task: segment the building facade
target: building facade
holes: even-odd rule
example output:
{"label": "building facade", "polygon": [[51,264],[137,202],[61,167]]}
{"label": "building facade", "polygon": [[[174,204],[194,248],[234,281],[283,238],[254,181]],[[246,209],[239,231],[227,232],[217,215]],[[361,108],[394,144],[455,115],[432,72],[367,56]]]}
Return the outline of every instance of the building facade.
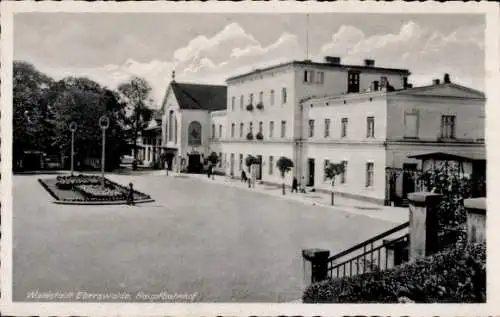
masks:
{"label": "building facade", "polygon": [[[185,83],[181,90],[174,80],[170,85],[163,103],[162,144],[167,153],[174,153],[172,164],[180,168],[184,166],[177,159],[186,159],[197,153],[205,156],[214,151],[220,159],[216,169],[232,177],[239,177],[243,170],[247,171],[244,159],[250,154],[260,159],[256,178],[262,182],[275,183],[283,182],[275,162],[282,156],[292,159],[295,165],[284,181],[290,185],[295,176],[301,185],[320,190],[332,190],[331,182],[324,177],[324,167],[329,163],[344,163],[345,173],[337,178],[334,191],[349,197],[365,199],[379,203],[387,201],[388,191],[387,168],[420,169],[419,160],[410,156],[439,151],[484,158],[484,93],[452,83],[448,74],[442,83],[435,80],[433,85],[413,88],[409,81],[409,70],[376,67],[374,60],[365,60],[363,65],[343,65],[338,57],[326,57],[324,63],[305,61],[295,61],[253,71],[226,80],[227,86],[193,85],[220,91],[215,107],[210,95],[199,94],[195,106],[181,96],[195,95]],[[199,144],[193,147],[189,141],[189,124],[198,121],[203,132]],[[389,190],[403,196],[411,188],[396,180]],[[209,101],[211,106],[203,105]]]}
{"label": "building facade", "polygon": [[226,86],[190,84],[186,83],[177,83],[174,77],[168,88],[162,104],[162,146],[165,153],[166,162],[168,169],[176,171],[199,172],[203,171],[203,164],[205,159],[211,151],[210,147],[212,112],[217,111],[224,111],[226,107]]}

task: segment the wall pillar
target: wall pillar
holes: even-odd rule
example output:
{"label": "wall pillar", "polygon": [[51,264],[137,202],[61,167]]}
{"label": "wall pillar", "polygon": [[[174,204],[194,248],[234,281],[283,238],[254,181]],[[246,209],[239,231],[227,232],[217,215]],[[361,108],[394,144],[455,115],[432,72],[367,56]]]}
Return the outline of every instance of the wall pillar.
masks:
{"label": "wall pillar", "polygon": [[306,287],[314,283],[327,279],[328,273],[328,259],[331,253],[327,250],[321,249],[304,249],[302,252],[304,272],[304,280]]}
{"label": "wall pillar", "polygon": [[464,204],[467,214],[467,239],[469,243],[473,243],[484,242],[486,241],[486,197],[482,198],[465,199]]}
{"label": "wall pillar", "polygon": [[409,243],[409,260],[412,261],[416,259],[430,255],[438,251],[438,226],[437,209],[443,195],[427,192],[418,192],[408,194],[410,212]]}

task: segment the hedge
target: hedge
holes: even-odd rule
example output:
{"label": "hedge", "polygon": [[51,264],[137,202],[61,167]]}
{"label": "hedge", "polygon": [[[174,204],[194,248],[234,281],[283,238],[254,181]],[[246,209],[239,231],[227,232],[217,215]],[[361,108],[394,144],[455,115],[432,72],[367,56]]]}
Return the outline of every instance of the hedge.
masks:
{"label": "hedge", "polygon": [[486,246],[484,242],[477,244],[471,244],[461,248],[457,248],[440,253],[412,262],[407,263],[389,270],[368,273],[341,279],[327,280],[308,286],[303,295],[303,303],[396,303],[406,301],[420,303],[480,303],[486,301]]}

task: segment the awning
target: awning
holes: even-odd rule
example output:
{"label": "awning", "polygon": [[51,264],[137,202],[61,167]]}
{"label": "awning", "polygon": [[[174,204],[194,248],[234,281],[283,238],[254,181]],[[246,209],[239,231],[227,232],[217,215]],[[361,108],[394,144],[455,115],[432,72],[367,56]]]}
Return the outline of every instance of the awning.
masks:
{"label": "awning", "polygon": [[423,161],[428,160],[451,161],[466,161],[466,162],[486,160],[485,154],[481,153],[473,153],[466,155],[459,155],[443,152],[434,152],[430,153],[426,153],[408,156],[409,158],[413,158],[418,159]]}

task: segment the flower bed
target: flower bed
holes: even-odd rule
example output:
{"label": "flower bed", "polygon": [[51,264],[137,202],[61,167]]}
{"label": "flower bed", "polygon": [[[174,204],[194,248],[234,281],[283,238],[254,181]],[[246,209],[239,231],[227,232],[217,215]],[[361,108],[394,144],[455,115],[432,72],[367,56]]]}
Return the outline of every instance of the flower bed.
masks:
{"label": "flower bed", "polygon": [[113,187],[108,185],[103,188],[101,185],[78,185],[74,187],[88,200],[107,200],[105,201],[112,200],[110,201],[119,200],[126,200],[127,191],[122,188]]}
{"label": "flower bed", "polygon": [[440,253],[385,271],[379,271],[341,279],[329,280],[314,284],[305,290],[302,300],[307,303],[395,303],[409,301],[420,303],[475,303],[486,302],[486,246],[484,242],[479,244],[471,244],[462,248],[457,248]]}
{"label": "flower bed", "polygon": [[[104,188],[102,185],[102,177],[93,175],[79,175],[77,176],[61,176],[51,179],[39,179],[39,181],[46,190],[58,201],[64,203],[83,203],[87,202],[91,203],[108,202],[115,202],[126,201],[129,190],[129,188],[113,182],[105,178],[104,181]],[[151,201],[151,197],[141,192],[134,190],[133,194],[134,200],[139,202],[144,201]]]}

